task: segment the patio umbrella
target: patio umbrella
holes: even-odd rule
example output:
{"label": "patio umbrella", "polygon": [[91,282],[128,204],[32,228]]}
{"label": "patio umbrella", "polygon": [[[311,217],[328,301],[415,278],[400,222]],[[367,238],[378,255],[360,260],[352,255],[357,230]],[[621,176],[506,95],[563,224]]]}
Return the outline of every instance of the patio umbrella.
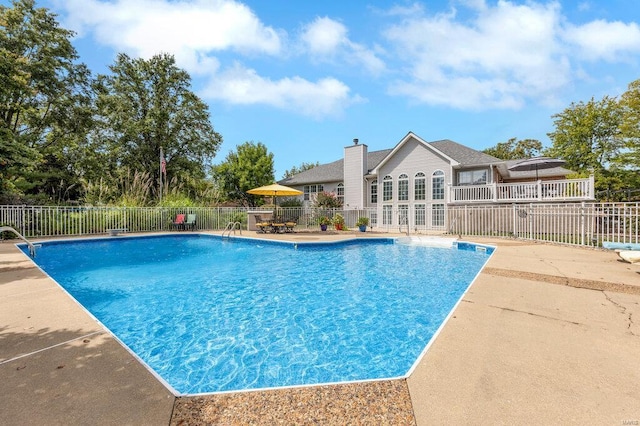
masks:
{"label": "patio umbrella", "polygon": [[250,194],[255,195],[274,196],[274,205],[276,204],[275,197],[282,196],[291,196],[302,195],[304,192],[288,187],[275,183],[273,184],[256,188],[246,191]]}
{"label": "patio umbrella", "polygon": [[508,170],[513,171],[536,171],[536,180],[538,180],[538,170],[553,168],[563,166],[566,162],[563,160],[547,157],[533,157],[528,159],[522,160],[508,167]]}

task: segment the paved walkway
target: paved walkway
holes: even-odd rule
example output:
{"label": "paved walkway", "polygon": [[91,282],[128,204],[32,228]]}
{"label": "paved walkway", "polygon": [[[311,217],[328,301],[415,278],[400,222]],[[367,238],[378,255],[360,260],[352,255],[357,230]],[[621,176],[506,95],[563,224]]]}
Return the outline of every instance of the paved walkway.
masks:
{"label": "paved walkway", "polygon": [[[498,249],[466,295],[409,380],[361,386],[314,387],[303,390],[243,393],[210,399],[175,398],[166,388],[69,296],[29,261],[11,242],[0,242],[0,423],[15,425],[50,424],[133,425],[279,423],[368,424],[414,424],[423,425],[453,423],[498,424],[637,424],[640,417],[640,266],[622,263],[613,252],[511,240],[466,239],[498,245]],[[299,233],[267,237],[304,241],[344,238],[346,233],[322,234]],[[369,233],[349,235],[376,236]]]}

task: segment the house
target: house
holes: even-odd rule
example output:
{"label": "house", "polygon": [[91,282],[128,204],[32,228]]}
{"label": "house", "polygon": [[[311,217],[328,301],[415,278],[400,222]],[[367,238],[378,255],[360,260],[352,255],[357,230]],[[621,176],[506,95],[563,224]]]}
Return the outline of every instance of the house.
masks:
{"label": "house", "polygon": [[513,171],[508,169],[520,160],[505,161],[475,150],[450,140],[427,142],[410,131],[394,148],[369,152],[367,146],[354,139],[353,144],[345,147],[343,159],[318,166],[282,180],[278,183],[302,190],[304,206],[311,206],[317,194],[323,191],[334,192],[343,203],[343,210],[372,210],[374,221],[383,226],[402,225],[436,227],[444,227],[446,207],[456,205],[498,203],[574,202],[594,199],[594,186],[593,177],[585,179],[566,179],[571,171],[561,167],[529,171]]}

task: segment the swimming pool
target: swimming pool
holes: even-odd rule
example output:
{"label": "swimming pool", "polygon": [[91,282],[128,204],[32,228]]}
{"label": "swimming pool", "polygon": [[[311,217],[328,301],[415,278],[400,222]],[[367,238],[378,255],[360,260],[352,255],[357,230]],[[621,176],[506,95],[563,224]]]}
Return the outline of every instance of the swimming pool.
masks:
{"label": "swimming pool", "polygon": [[489,257],[492,249],[479,251],[469,244],[448,248],[396,244],[394,239],[369,239],[336,243],[289,243],[191,234],[147,237],[130,237],[43,243],[37,254],[36,263],[64,288],[180,395],[399,377],[406,374]]}

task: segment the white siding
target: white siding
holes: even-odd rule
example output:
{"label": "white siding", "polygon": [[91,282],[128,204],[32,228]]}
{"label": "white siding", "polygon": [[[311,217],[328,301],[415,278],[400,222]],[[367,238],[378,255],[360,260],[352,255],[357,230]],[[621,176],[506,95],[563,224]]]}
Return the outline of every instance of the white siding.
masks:
{"label": "white siding", "polygon": [[[421,208],[425,208],[428,216],[433,203],[440,204],[446,203],[446,200],[432,200],[432,190],[431,179],[433,172],[441,169],[444,173],[445,187],[452,182],[452,168],[448,159],[442,157],[425,145],[414,139],[408,139],[387,162],[378,169],[378,181],[380,185],[382,177],[389,175],[393,177],[393,199],[386,202],[382,201],[380,189],[379,188],[378,213],[381,217],[383,205],[392,206],[393,216],[392,227],[399,227],[399,204],[408,205],[409,209],[407,216],[411,230],[415,228],[415,204],[420,204]],[[415,175],[419,172],[424,172],[426,183],[426,200],[414,201],[414,189]],[[402,174],[408,175],[409,181],[409,201],[398,202],[398,177]],[[427,218],[427,227],[431,219]]]}
{"label": "white siding", "polygon": [[367,192],[364,176],[367,171],[367,145],[363,144],[355,144],[344,148],[344,204],[343,208],[346,210],[359,209],[365,207],[365,199]]}

